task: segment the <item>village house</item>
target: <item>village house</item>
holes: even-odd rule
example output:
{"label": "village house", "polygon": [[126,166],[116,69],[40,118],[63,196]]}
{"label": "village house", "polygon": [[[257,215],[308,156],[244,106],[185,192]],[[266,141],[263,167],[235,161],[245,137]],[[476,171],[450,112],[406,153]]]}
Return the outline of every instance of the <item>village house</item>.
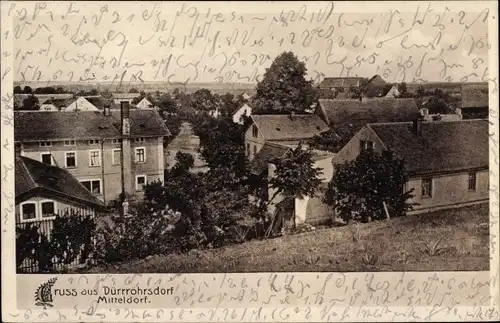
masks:
{"label": "village house", "polygon": [[378,74],[369,79],[362,87],[362,96],[367,97],[382,97],[395,98],[399,96],[400,94],[395,84],[388,83]]}
{"label": "village house", "polygon": [[123,192],[133,195],[142,194],[143,184],[155,181],[164,181],[163,138],[170,134],[159,114],[152,110],[130,109],[126,101],[122,106],[121,112],[107,108],[101,111],[55,112],[39,112],[19,111],[14,113],[15,141],[19,146],[20,154],[47,164],[64,168],[76,178],[90,191],[105,203],[116,199]]}
{"label": "village house", "polygon": [[252,108],[246,103],[242,105],[242,106],[232,113],[232,119],[234,123],[237,123],[243,125],[244,123],[244,117],[248,117],[251,116],[252,112]]}
{"label": "village house", "polygon": [[392,151],[395,157],[404,158],[406,171],[409,175],[409,180],[406,186],[406,190],[414,189],[414,197],[408,202],[417,204],[412,213],[419,213],[474,204],[487,202],[489,195],[489,175],[488,122],[484,120],[470,120],[439,122],[423,122],[419,119],[412,122],[378,123],[365,125],[333,159],[334,166],[354,160],[363,150],[372,149],[377,153],[384,151]]}
{"label": "village house", "polygon": [[146,97],[144,97],[135,105],[137,109],[150,109],[154,108],[154,104],[149,101]]}
{"label": "village house", "polygon": [[140,97],[141,94],[139,93],[122,93],[115,92],[111,93],[113,101],[114,104],[119,105],[122,103],[120,102],[127,102],[130,104],[132,104],[132,102],[135,98]]}
{"label": "village house", "polygon": [[61,109],[61,111],[67,112],[82,111],[99,111],[99,109],[88,100],[84,97],[77,97],[72,103]]}
{"label": "village house", "polygon": [[461,94],[460,107],[457,109],[457,113],[461,116],[462,119],[475,119],[488,118],[489,112],[489,101],[488,86],[487,84],[484,86],[471,86],[463,85],[461,90]]}
{"label": "village house", "polygon": [[326,99],[331,99],[335,98],[340,99],[345,99],[350,98],[352,94],[349,92],[351,88],[356,88],[361,91],[364,86],[370,79],[363,77],[326,77],[320,82],[319,87],[320,97]]}
{"label": "village house", "polygon": [[[316,135],[328,130],[328,126],[315,114],[297,115],[293,114],[287,115],[252,115],[250,118],[252,122],[245,135],[246,153],[250,162],[250,168],[252,175],[256,178],[272,178],[275,166],[272,162],[276,159],[285,158],[290,151],[298,146],[300,141],[305,149],[308,145],[308,141]],[[285,210],[287,216],[294,213],[298,223],[306,222],[306,218],[313,220],[312,212],[319,217],[326,212],[318,212],[318,206],[323,207],[320,198],[311,198],[306,197],[302,199],[297,199],[289,206],[293,208]],[[316,167],[324,168],[322,177],[323,183],[328,183],[331,178],[332,169],[331,160],[333,154],[317,150],[314,161]],[[261,198],[270,199],[274,194],[265,180]],[[276,196],[272,203],[268,207],[268,211],[274,212],[278,204],[283,201],[284,196]],[[321,188],[326,190],[326,184]]]}
{"label": "village house", "polygon": [[57,214],[62,215],[67,213],[71,214],[86,215],[96,215],[96,213],[106,212],[106,208],[103,202],[95,196],[83,185],[65,169],[43,163],[39,161],[16,154],[15,167],[15,194],[16,224],[31,222],[46,221],[53,220]]}
{"label": "village house", "polygon": [[40,105],[40,111],[59,111],[63,110],[67,107],[73,102],[76,100],[69,98],[70,99],[64,98],[52,98],[54,99],[49,99],[44,102]]}

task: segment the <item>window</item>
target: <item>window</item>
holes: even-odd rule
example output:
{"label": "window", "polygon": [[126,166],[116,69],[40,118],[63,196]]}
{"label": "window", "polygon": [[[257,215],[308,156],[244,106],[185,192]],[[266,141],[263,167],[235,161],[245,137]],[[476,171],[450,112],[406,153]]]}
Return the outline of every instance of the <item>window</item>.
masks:
{"label": "window", "polygon": [[41,153],[41,159],[42,163],[49,164],[47,165],[52,165],[52,157],[51,153]]}
{"label": "window", "polygon": [[258,137],[258,129],[256,125],[252,125],[252,129],[253,137]]}
{"label": "window", "polygon": [[98,150],[90,150],[89,153],[89,166],[92,167],[96,167],[101,165],[100,151]]}
{"label": "window", "polygon": [[253,151],[254,157],[257,153],[257,147],[255,144],[253,147]]}
{"label": "window", "polygon": [[52,142],[50,141],[43,141],[41,142],[40,143],[40,147],[50,147],[52,146]]}
{"label": "window", "polygon": [[100,180],[84,180],[80,182],[88,189],[86,190],[88,190],[94,194],[101,194],[101,184]]}
{"label": "window", "polygon": [[432,179],[430,178],[425,178],[427,179],[422,179],[422,197],[432,197]]}
{"label": "window", "polygon": [[70,168],[76,167],[76,152],[65,152],[65,167]]}
{"label": "window", "polygon": [[64,141],[64,145],[67,146],[74,146],[76,145],[76,141],[74,140],[66,140],[68,141]]}
{"label": "window", "polygon": [[120,165],[121,163],[121,149],[114,149],[112,153],[112,164],[115,165]]}
{"label": "window", "polygon": [[145,142],[145,138],[141,137],[139,138],[135,138],[135,142],[140,142],[141,143]]}
{"label": "window", "polygon": [[56,209],[55,202],[51,201],[43,201],[39,204],[41,204],[41,212],[42,218],[52,217],[55,216],[56,212]]}
{"label": "window", "polygon": [[97,145],[99,144],[99,140],[98,139],[94,139],[92,140],[88,140],[88,144],[91,145]]}
{"label": "window", "polygon": [[36,219],[36,203],[32,202],[28,202],[28,203],[21,204],[21,221],[27,221],[31,220]]}
{"label": "window", "polygon": [[112,143],[115,144],[121,143],[122,141],[122,139],[112,139]]}
{"label": "window", "polygon": [[246,147],[247,156],[250,156],[251,148],[250,149],[250,144],[248,143],[247,142]]}
{"label": "window", "polygon": [[143,186],[146,185],[146,175],[137,175],[136,178],[136,184],[135,186],[136,190],[140,191],[143,190]]}
{"label": "window", "polygon": [[144,163],[146,160],[146,151],[144,147],[137,147],[139,148],[135,148],[135,162],[138,163]]}
{"label": "window", "polygon": [[368,141],[360,140],[360,152],[362,152],[369,149],[373,150],[375,147],[375,145],[373,141]]}
{"label": "window", "polygon": [[476,173],[469,173],[468,178],[468,189],[472,191],[476,191],[477,177]]}

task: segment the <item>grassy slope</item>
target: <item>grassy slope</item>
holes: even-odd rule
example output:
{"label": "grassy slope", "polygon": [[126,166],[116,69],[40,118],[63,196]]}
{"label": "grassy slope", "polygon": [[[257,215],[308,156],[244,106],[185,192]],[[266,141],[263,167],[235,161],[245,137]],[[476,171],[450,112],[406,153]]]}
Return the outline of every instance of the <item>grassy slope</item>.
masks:
{"label": "grassy slope", "polygon": [[[95,268],[92,272],[130,273],[224,272],[317,271],[417,271],[489,270],[489,229],[488,204],[467,208],[399,218],[388,221],[326,229],[268,240],[252,241],[243,244],[230,246],[224,248],[173,256],[155,256],[144,260],[122,264],[104,269]],[[445,248],[434,254],[425,251],[424,243],[433,244],[439,240],[443,239],[436,249]],[[371,257],[377,259],[373,265],[365,261]]]}

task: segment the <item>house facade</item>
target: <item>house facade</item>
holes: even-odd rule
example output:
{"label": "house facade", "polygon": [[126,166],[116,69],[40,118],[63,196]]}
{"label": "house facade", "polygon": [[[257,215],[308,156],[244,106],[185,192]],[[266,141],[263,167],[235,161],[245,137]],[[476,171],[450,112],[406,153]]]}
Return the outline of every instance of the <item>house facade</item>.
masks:
{"label": "house facade", "polygon": [[[148,110],[129,110],[126,102],[120,111],[111,111],[107,109],[101,112],[86,111],[76,112],[15,112],[15,140],[21,155],[51,165],[65,169],[104,203],[117,199],[123,191],[132,195],[140,195],[144,184],[155,181],[164,181],[164,163],[163,138],[170,134],[163,121],[156,111]],[[51,127],[45,127],[40,125],[51,125]]]}
{"label": "house facade", "polygon": [[82,97],[78,97],[77,99],[72,102],[72,103],[61,109],[61,110],[66,112],[83,111],[98,111],[100,110],[86,99],[86,98]]}
{"label": "house facade", "polygon": [[66,213],[87,216],[106,212],[106,208],[103,202],[95,196],[83,185],[65,169],[49,165],[33,159],[16,155],[15,174],[15,211],[17,224],[44,221],[49,222],[54,219],[57,214],[62,215]]}
{"label": "house facade", "polygon": [[113,103],[120,106],[121,102],[127,102],[131,105],[133,100],[141,95],[140,93],[120,93],[114,92],[110,95],[112,95]]}
{"label": "house facade", "polygon": [[246,103],[244,104],[232,114],[232,119],[234,123],[237,123],[243,125],[244,123],[244,117],[248,117],[251,116],[252,112],[252,108],[247,104]]}
{"label": "house facade", "polygon": [[335,157],[333,161],[334,166],[354,160],[364,149],[373,149],[377,154],[390,149],[397,158],[404,158],[406,170],[409,175],[409,180],[404,189],[409,190],[414,189],[413,198],[408,202],[417,204],[411,213],[420,213],[487,202],[489,198],[488,122],[484,120],[461,120],[463,121],[433,122],[424,122],[420,121],[389,123],[369,124],[363,127]]}
{"label": "house facade", "polygon": [[136,104],[136,108],[141,109],[150,109],[154,108],[154,105],[146,98],[144,98]]}

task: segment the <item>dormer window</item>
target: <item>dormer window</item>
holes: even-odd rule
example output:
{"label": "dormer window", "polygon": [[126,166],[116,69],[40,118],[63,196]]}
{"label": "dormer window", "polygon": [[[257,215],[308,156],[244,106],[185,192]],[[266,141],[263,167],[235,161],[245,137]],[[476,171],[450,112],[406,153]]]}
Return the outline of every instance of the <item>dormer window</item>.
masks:
{"label": "dormer window", "polygon": [[252,125],[252,131],[253,137],[257,138],[258,136],[258,129],[256,125]]}
{"label": "dormer window", "polygon": [[99,144],[99,140],[97,139],[91,139],[93,140],[88,140],[88,144],[91,145],[97,145]]}
{"label": "dormer window", "polygon": [[50,147],[52,146],[52,142],[50,141],[43,141],[41,142],[40,143],[40,147]]}
{"label": "dormer window", "polygon": [[143,137],[138,137],[140,138],[135,138],[135,142],[141,143],[145,142],[145,138]]}

